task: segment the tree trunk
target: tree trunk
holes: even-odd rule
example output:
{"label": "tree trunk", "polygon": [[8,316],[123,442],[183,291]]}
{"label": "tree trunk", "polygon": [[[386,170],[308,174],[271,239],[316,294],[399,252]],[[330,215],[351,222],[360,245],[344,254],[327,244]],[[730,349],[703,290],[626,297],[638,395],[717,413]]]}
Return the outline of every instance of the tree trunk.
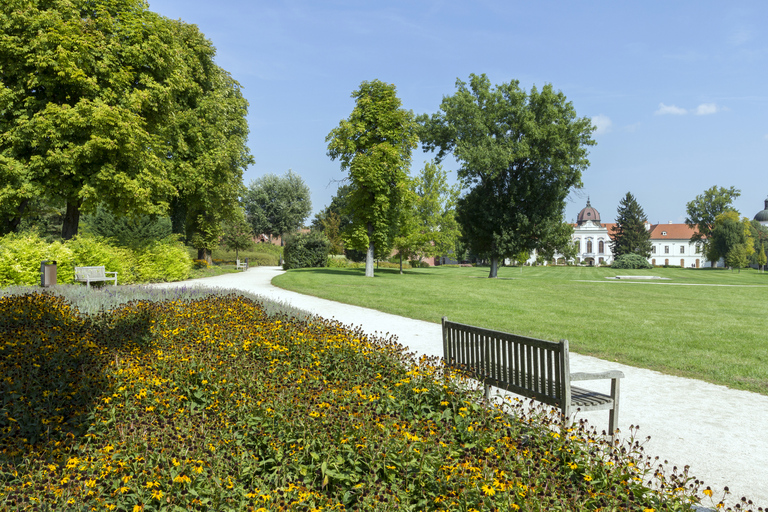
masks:
{"label": "tree trunk", "polygon": [[212,265],[212,253],[210,249],[202,248],[198,248],[198,260],[205,260],[208,265]]}
{"label": "tree trunk", "polygon": [[367,252],[366,256],[365,275],[367,277],[374,277],[374,243],[372,239],[373,231],[373,227],[371,223],[368,223],[368,231],[369,243]]}
{"label": "tree trunk", "polygon": [[491,257],[491,258],[489,278],[496,278],[497,276],[498,264],[499,258],[495,256]]}
{"label": "tree trunk", "polygon": [[66,212],[63,220],[62,231],[62,237],[64,240],[68,240],[74,237],[78,232],[80,213],[80,207],[82,203],[82,200],[77,200],[67,199]]}

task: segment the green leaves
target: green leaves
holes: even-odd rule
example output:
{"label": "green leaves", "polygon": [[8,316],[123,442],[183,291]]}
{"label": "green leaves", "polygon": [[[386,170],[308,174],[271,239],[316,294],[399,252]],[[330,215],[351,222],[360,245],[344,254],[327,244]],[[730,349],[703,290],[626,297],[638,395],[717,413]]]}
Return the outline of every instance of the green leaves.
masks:
{"label": "green leaves", "polygon": [[457,202],[457,218],[462,229],[463,239],[475,253],[495,260],[525,250],[541,249],[562,243],[562,220],[565,199],[571,188],[581,186],[581,174],[588,166],[587,147],[596,143],[591,138],[593,127],[589,118],[577,118],[572,105],[561,92],[555,92],[549,83],[540,91],[534,87],[528,94],[514,81],[492,87],[486,76],[472,74],[468,85],[458,79],[456,94],[444,98],[438,113],[420,117],[422,137],[425,151],[436,150],[438,161],[450,153],[462,164],[457,174],[469,192]]}
{"label": "green leaves", "polygon": [[348,171],[351,187],[348,197],[348,209],[354,221],[348,233],[346,240],[351,249],[368,250],[369,256],[366,261],[366,276],[373,276],[373,255],[389,252],[399,224],[399,213],[406,194],[408,171],[411,160],[411,153],[417,144],[416,126],[412,112],[404,110],[393,85],[376,80],[363,82],[358,90],[351,94],[357,103],[348,119],[340,121],[339,126],[330,132],[326,138],[328,145],[328,156],[333,160],[339,159],[342,171]]}

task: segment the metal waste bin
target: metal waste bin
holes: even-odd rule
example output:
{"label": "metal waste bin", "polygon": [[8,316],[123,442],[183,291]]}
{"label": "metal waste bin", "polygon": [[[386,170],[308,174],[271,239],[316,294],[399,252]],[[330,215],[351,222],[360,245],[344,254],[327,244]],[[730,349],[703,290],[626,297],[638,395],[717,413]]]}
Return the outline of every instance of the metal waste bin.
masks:
{"label": "metal waste bin", "polygon": [[46,260],[41,262],[41,287],[49,287],[57,284],[57,262],[52,260]]}
{"label": "metal waste bin", "polygon": [[246,257],[245,260],[246,267],[245,267],[247,271],[249,268],[249,257]]}

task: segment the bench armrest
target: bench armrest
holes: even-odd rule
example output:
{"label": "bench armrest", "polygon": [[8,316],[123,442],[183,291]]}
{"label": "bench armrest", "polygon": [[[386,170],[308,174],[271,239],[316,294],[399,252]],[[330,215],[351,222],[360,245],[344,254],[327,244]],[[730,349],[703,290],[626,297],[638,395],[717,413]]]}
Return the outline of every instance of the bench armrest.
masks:
{"label": "bench armrest", "polygon": [[570,380],[573,381],[596,380],[603,379],[615,379],[624,378],[623,372],[615,370],[611,371],[596,373],[589,373],[579,372],[570,374]]}
{"label": "bench armrest", "polygon": [[108,274],[113,274],[115,278],[117,275],[117,271],[105,271],[105,277]]}

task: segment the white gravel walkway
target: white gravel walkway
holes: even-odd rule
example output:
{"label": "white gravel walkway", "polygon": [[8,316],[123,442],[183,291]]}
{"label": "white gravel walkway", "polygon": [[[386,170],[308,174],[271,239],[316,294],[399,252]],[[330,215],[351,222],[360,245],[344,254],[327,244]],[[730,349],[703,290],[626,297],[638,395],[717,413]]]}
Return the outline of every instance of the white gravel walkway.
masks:
{"label": "white gravel walkway", "polygon": [[[743,495],[754,501],[753,510],[760,506],[768,511],[768,396],[731,389],[697,380],[682,378],[571,353],[571,372],[616,369],[623,371],[626,377],[622,379],[619,428],[627,434],[630,425],[640,425],[639,438],[652,437],[644,447],[647,454],[669,461],[669,467],[690,465],[690,473],[712,487],[717,494],[727,485],[732,493],[725,503],[733,506]],[[434,323],[415,320],[283,290],[272,285],[272,278],[284,272],[278,267],[253,267],[246,272],[169,284],[165,286],[201,285],[245,290],[346,324],[362,326],[368,333],[391,334],[398,336],[399,342],[420,354],[442,356],[442,343],[440,319],[436,318]],[[607,411],[598,411],[582,415],[600,430],[607,428]],[[609,392],[609,381],[584,384],[598,391]]]}

